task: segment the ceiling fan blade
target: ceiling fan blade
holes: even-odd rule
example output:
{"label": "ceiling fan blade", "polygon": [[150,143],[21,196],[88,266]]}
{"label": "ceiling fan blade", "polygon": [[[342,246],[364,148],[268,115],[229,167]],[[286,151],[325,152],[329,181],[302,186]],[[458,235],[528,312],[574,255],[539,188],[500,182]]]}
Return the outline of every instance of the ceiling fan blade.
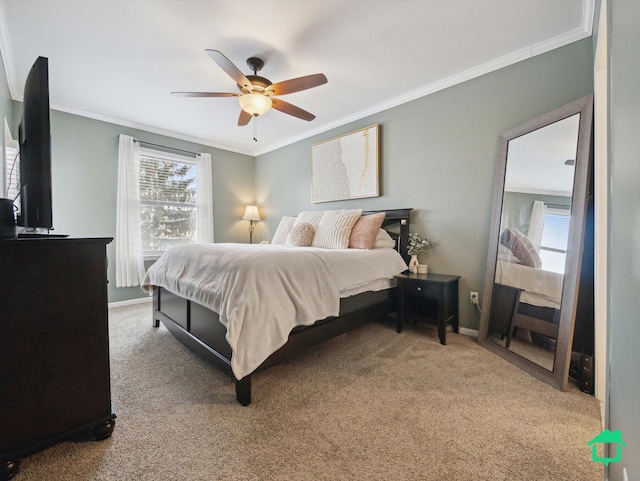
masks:
{"label": "ceiling fan blade", "polygon": [[245,126],[249,123],[253,116],[247,112],[241,109],[240,115],[238,121],[238,126]]}
{"label": "ceiling fan blade", "polygon": [[267,90],[273,91],[275,95],[283,95],[301,91],[316,87],[327,83],[327,79],[325,75],[320,73],[279,82],[269,86]]}
{"label": "ceiling fan blade", "polygon": [[206,49],[206,53],[240,86],[245,88],[250,89],[252,85],[250,81],[246,77],[224,54],[216,50]]}
{"label": "ceiling fan blade", "polygon": [[240,95],[239,93],[228,93],[206,92],[171,92],[172,95],[179,97],[236,97]]}
{"label": "ceiling fan blade", "polygon": [[310,121],[315,119],[315,115],[312,114],[302,109],[287,102],[277,99],[272,98],[272,106],[273,108],[282,112],[304,120]]}

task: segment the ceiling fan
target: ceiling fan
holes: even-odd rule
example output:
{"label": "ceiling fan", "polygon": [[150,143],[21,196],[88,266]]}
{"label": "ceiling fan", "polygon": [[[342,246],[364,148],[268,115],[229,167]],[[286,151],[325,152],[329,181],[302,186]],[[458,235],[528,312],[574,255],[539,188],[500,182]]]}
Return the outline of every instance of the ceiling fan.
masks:
{"label": "ceiling fan", "polygon": [[224,55],[219,50],[205,49],[206,53],[236,82],[240,91],[239,93],[201,92],[172,92],[173,96],[188,97],[239,97],[239,102],[242,109],[238,121],[238,126],[244,126],[248,124],[252,117],[257,117],[267,112],[272,108],[301,119],[308,121],[314,120],[315,115],[289,103],[273,97],[306,90],[327,83],[327,77],[323,74],[315,74],[283,81],[274,84],[265,78],[256,74],[264,67],[264,61],[255,57],[247,58],[247,65],[253,71],[253,75],[245,75]]}

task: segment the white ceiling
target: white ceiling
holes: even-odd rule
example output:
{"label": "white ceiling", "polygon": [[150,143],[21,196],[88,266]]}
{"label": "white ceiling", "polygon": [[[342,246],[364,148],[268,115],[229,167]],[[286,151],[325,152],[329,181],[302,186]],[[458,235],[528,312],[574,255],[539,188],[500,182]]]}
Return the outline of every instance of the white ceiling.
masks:
{"label": "white ceiling", "polygon": [[[21,101],[25,77],[37,56],[48,57],[51,108],[252,155],[258,155],[355,120],[591,35],[594,0],[142,0],[0,0],[0,43],[12,97]],[[236,83],[205,54],[205,49],[219,49],[247,75],[246,58],[256,55],[267,62],[260,74],[274,82],[320,72],[326,75],[329,83],[307,91],[290,94],[281,98],[318,116],[310,123],[273,110],[258,119],[258,142],[253,142],[253,128],[236,126],[240,109],[237,98],[181,98],[170,96],[171,91],[237,92]]]}
{"label": "white ceiling", "polygon": [[505,191],[572,197],[578,139],[580,115],[576,114],[572,116],[545,126],[509,141],[505,183]]}

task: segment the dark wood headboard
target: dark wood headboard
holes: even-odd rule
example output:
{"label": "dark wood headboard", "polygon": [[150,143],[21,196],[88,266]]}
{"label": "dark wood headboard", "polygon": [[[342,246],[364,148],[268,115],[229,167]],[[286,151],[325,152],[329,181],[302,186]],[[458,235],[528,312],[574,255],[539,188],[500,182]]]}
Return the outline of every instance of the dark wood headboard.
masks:
{"label": "dark wood headboard", "polygon": [[390,230],[389,234],[396,240],[396,248],[404,260],[408,263],[410,258],[407,249],[410,224],[410,213],[413,208],[408,208],[404,209],[381,210],[363,211],[363,215],[385,212],[386,216],[382,226],[386,231],[390,227],[400,226],[400,230],[399,234]]}

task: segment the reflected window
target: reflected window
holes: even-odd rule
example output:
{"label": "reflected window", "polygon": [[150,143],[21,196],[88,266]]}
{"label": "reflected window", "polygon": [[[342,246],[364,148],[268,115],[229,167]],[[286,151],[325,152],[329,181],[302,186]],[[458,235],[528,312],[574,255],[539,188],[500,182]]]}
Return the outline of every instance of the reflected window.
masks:
{"label": "reflected window", "polygon": [[539,254],[542,262],[542,269],[549,271],[560,273],[564,273],[568,241],[570,218],[570,212],[568,208],[559,208],[547,207],[547,211],[545,216]]}

